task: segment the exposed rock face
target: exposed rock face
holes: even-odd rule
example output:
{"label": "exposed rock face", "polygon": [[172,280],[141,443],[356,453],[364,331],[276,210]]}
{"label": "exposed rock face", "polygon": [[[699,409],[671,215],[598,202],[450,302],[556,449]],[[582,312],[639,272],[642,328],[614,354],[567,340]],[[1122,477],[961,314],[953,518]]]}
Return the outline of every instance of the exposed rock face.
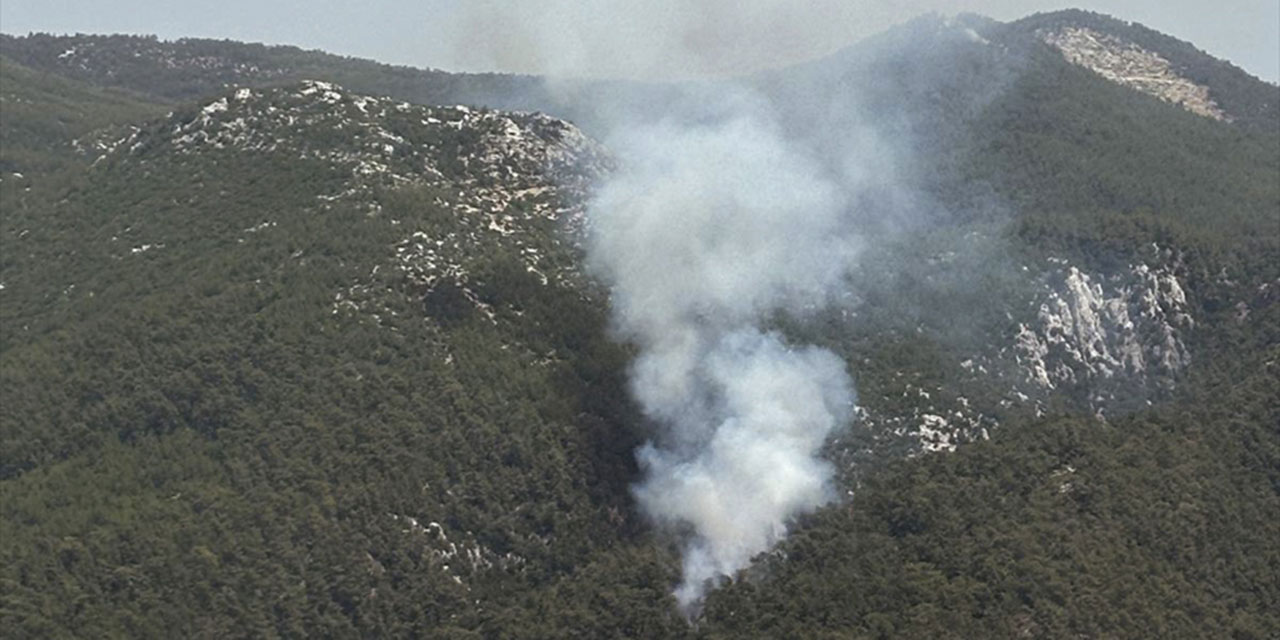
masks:
{"label": "exposed rock face", "polygon": [[[570,124],[541,114],[499,112],[456,106],[430,107],[352,93],[330,83],[308,81],[286,88],[264,90],[244,88],[113,139],[87,139],[79,145],[83,152],[127,162],[164,161],[209,153],[282,154],[293,160],[326,163],[346,176],[339,191],[314,195],[317,211],[345,205],[373,216],[384,216],[377,195],[387,189],[424,188],[446,216],[407,231],[365,275],[334,294],[332,310],[378,321],[391,291],[428,296],[438,290],[459,295],[492,320],[499,321],[477,293],[473,261],[501,247],[518,255],[525,269],[545,285],[580,284],[581,274],[556,246],[568,242],[582,225],[589,185],[613,164],[605,150]],[[1033,410],[1055,394],[1085,393],[1092,408],[1103,413],[1121,400],[1148,397],[1144,390],[1166,388],[1190,360],[1183,335],[1194,326],[1173,256],[1158,251],[1147,264],[1137,264],[1118,274],[1088,273],[1059,259],[1050,262],[1031,315],[1008,334],[993,337],[990,347],[957,364],[965,376],[1004,395],[970,394],[975,389],[915,378],[908,371],[880,406],[859,409],[858,421],[884,443],[907,442],[908,453],[948,451],[965,442],[985,439],[998,422],[997,400]],[[276,223],[268,220],[242,230],[243,238],[276,231]],[[165,247],[161,242],[134,247],[134,254]]]}
{"label": "exposed rock face", "polygon": [[1191,362],[1182,334],[1195,326],[1189,314],[1186,295],[1171,267],[1131,266],[1128,272],[1107,277],[1087,274],[1072,266],[1065,267],[1057,284],[1050,284],[1033,324],[1019,324],[1013,354],[1032,393],[1077,386],[1087,389],[1095,409],[1104,409],[1111,397],[1102,390],[1114,383],[1126,382],[1141,387],[1154,384],[1158,387],[1170,387],[1174,376]]}
{"label": "exposed rock face", "polygon": [[1087,68],[1112,81],[1181,106],[1191,112],[1217,120],[1230,121],[1229,117],[1211,98],[1208,88],[1197,84],[1179,75],[1168,61],[1159,55],[1117,37],[1085,28],[1066,27],[1056,30],[1043,30],[1038,33],[1042,40],[1059,50],[1069,62]]}
{"label": "exposed rock face", "polygon": [[1145,408],[1170,392],[1193,360],[1187,342],[1196,325],[1182,276],[1183,265],[1176,251],[1152,245],[1140,260],[1112,271],[1089,270],[1061,258],[1049,258],[1035,267],[1025,265],[1021,271],[1032,281],[1009,300],[1010,310],[1026,309],[1006,316],[1008,329],[984,333],[983,346],[962,356],[946,376],[904,369],[875,381],[876,396],[865,392],[855,418],[861,433],[841,439],[832,450],[848,465],[896,454],[910,455],[951,451],[968,442],[984,440],[1005,421],[1015,416],[1035,417],[1064,407],[1092,413],[1101,419]]}
{"label": "exposed rock face", "polygon": [[[241,88],[196,108],[181,110],[154,125],[76,141],[79,150],[100,160],[146,164],[213,153],[272,154],[299,161],[321,163],[350,175],[336,192],[315,194],[318,211],[341,206],[365,211],[370,217],[382,215],[378,194],[392,189],[419,188],[431,193],[436,207],[450,215],[407,233],[365,279],[335,294],[333,312],[357,312],[377,318],[389,289],[406,289],[420,294],[446,282],[483,311],[488,311],[475,293],[469,263],[501,246],[514,253],[543,284],[580,281],[575,265],[553,257],[555,247],[574,238],[581,229],[588,187],[612,162],[600,146],[569,123],[538,113],[504,112],[458,106],[425,106],[349,92],[330,82],[307,81],[288,87],[265,90]],[[253,234],[271,232],[276,223],[269,220],[243,231],[242,243]]]}
{"label": "exposed rock face", "polygon": [[413,183],[471,187],[481,209],[505,211],[512,203],[498,187],[513,182],[536,182],[582,190],[606,157],[602,150],[570,124],[542,114],[500,112],[457,106],[431,107],[347,92],[333,83],[306,80],[293,88],[266,90],[244,88],[207,103],[195,111],[170,114],[165,131],[135,131],[118,141],[79,140],[76,145],[88,153],[108,153],[121,147],[134,154],[160,142],[185,155],[214,148],[263,153],[284,152],[302,159],[320,160],[351,170],[353,193],[374,186],[395,186]]}

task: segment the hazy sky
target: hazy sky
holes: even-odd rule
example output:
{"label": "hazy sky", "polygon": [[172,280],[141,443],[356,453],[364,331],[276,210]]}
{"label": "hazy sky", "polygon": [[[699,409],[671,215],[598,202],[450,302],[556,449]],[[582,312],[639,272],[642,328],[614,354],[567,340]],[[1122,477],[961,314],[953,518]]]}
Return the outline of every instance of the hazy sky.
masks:
{"label": "hazy sky", "polygon": [[[1033,12],[1076,6],[1136,21],[1184,40],[1274,83],[1280,76],[1280,2],[1273,0],[1080,0],[1067,4],[1043,0],[666,0],[311,0],[222,0],[218,2],[184,2],[180,0],[3,0],[0,4],[0,30],[17,35],[36,30],[59,33],[148,33],[166,38],[209,37],[294,45],[406,65],[454,70],[551,71],[598,74],[669,75],[742,70],[817,56],[930,10],[948,14],[970,11],[1009,21]],[[548,52],[544,45],[550,39],[569,45]]]}

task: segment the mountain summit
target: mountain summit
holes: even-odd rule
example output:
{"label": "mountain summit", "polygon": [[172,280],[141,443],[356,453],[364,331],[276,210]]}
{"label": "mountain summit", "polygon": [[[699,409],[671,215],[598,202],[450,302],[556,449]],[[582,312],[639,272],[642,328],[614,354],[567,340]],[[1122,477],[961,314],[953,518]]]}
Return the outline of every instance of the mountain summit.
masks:
{"label": "mountain summit", "polygon": [[1069,10],[1032,16],[1010,24],[1011,29],[1031,34],[1058,50],[1068,61],[1089,69],[1110,80],[1181,106],[1194,113],[1219,120],[1237,120],[1252,126],[1274,129],[1280,121],[1280,86],[1263,82],[1227,62],[1214,58],[1192,45],[1140,25],[1085,11]]}

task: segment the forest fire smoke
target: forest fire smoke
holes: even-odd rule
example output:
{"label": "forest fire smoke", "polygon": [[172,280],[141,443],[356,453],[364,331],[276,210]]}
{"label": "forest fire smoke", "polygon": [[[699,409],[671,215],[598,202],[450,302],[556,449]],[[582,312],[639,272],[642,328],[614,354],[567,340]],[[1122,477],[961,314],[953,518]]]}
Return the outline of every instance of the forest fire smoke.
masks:
{"label": "forest fire smoke", "polygon": [[[683,547],[683,580],[674,593],[687,615],[696,615],[708,587],[738,572],[784,537],[794,518],[832,500],[833,467],[819,455],[831,435],[849,423],[855,399],[851,377],[839,357],[821,348],[793,344],[769,326],[781,315],[796,317],[825,306],[845,285],[860,242],[849,214],[862,190],[895,164],[874,135],[858,125],[849,109],[818,103],[777,105],[744,82],[705,80],[664,86],[655,96],[637,101],[589,91],[587,104],[576,103],[575,83],[557,83],[575,109],[590,116],[619,165],[598,187],[589,211],[587,258],[592,272],[610,287],[615,329],[640,350],[630,372],[631,393],[657,430],[637,454],[644,477],[633,489],[639,506],[654,522],[680,535]],[[612,0],[551,0],[516,11],[480,2],[468,11],[475,28],[466,41],[491,43],[483,53],[497,58],[519,56],[534,59],[553,77],[705,77],[735,66],[734,53],[755,50],[780,23],[803,33],[819,27],[840,2],[750,2],[665,3],[665,10]],[[776,115],[803,106],[811,121],[802,135]],[[505,38],[479,37],[498,24]]]}
{"label": "forest fire smoke", "polygon": [[842,279],[857,244],[842,230],[840,190],[817,178],[817,167],[790,148],[775,128],[748,116],[713,124],[688,127],[661,125],[630,131],[610,142],[625,166],[601,187],[591,210],[590,264],[611,285],[616,325],[640,350],[631,377],[632,392],[648,416],[665,430],[638,453],[645,478],[634,490],[641,507],[658,522],[685,530],[684,580],[675,593],[683,609],[693,611],[714,579],[733,574],[783,537],[790,519],[829,500],[832,468],[816,454],[829,436],[846,422],[854,400],[851,381],[840,359],[822,348],[789,346],[781,335],[761,329],[762,321],[775,311],[811,308],[824,302]]}

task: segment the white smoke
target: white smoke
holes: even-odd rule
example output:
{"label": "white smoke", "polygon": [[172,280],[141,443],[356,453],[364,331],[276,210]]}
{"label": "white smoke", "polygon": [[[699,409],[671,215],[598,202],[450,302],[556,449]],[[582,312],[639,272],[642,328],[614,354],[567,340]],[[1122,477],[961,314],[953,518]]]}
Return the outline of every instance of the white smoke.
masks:
{"label": "white smoke", "polygon": [[[635,101],[596,90],[577,95],[569,82],[559,87],[576,110],[588,109],[620,167],[599,185],[589,211],[588,259],[593,272],[610,286],[615,325],[621,337],[639,348],[630,379],[633,396],[659,431],[637,454],[644,477],[633,489],[638,504],[655,522],[682,537],[684,578],[674,593],[685,613],[695,614],[708,588],[736,573],[783,538],[794,519],[832,500],[833,467],[819,455],[826,441],[849,422],[855,397],[847,367],[833,352],[793,343],[768,327],[780,314],[796,317],[823,308],[842,290],[859,246],[855,210],[872,189],[894,195],[892,147],[859,122],[848,101],[829,105],[802,93],[785,98],[786,106],[763,98],[746,82],[721,81],[665,85]],[[835,0],[683,3],[673,0],[644,5],[613,0],[544,0],[522,3],[469,2],[465,50],[472,56],[524,60],[554,76],[699,77],[794,59],[801,44],[865,7]],[[807,122],[781,120],[777,114],[800,112]]]}
{"label": "white smoke", "polygon": [[[634,382],[648,409],[660,413],[689,402],[688,394],[699,394],[714,406],[704,422],[695,422],[690,413],[668,423],[677,431],[676,444],[661,448],[649,443],[638,454],[647,479],[635,489],[642,508],[662,522],[692,527],[692,537],[685,546],[682,583],[674,595],[687,612],[700,601],[709,583],[721,576],[731,576],[784,536],[789,519],[829,501],[832,469],[816,455],[828,436],[847,419],[852,399],[851,385],[842,362],[829,352],[812,347],[796,350],[787,347],[777,335],[742,328],[716,338],[705,350],[676,356],[698,360],[693,371],[677,372],[695,380],[692,387],[664,397],[645,386],[652,382],[640,374]],[[651,365],[654,358],[647,355],[645,365]]]}
{"label": "white smoke", "polygon": [[622,159],[622,168],[601,187],[591,209],[590,262],[610,286],[617,328],[641,349],[631,376],[632,392],[648,416],[666,430],[638,453],[645,478],[634,490],[641,507],[658,522],[687,530],[683,582],[675,593],[683,609],[692,610],[715,579],[732,575],[784,536],[789,520],[830,500],[832,468],[817,454],[830,435],[847,422],[854,398],[850,379],[838,357],[815,347],[790,347],[782,337],[759,327],[775,311],[799,313],[822,306],[841,283],[858,246],[844,219],[842,190],[821,178],[822,168],[789,145],[776,127],[753,114],[692,126],[659,125],[632,129],[611,140],[610,148]]}
{"label": "white smoke", "polygon": [[666,79],[738,74],[818,56],[859,36],[849,32],[865,22],[887,26],[899,12],[888,3],[851,3],[844,0],[652,0],[645,2],[623,0],[468,0],[459,7],[456,15],[441,17],[464,25],[463,29],[449,28],[444,31],[456,39],[453,63],[462,67],[584,77]]}

